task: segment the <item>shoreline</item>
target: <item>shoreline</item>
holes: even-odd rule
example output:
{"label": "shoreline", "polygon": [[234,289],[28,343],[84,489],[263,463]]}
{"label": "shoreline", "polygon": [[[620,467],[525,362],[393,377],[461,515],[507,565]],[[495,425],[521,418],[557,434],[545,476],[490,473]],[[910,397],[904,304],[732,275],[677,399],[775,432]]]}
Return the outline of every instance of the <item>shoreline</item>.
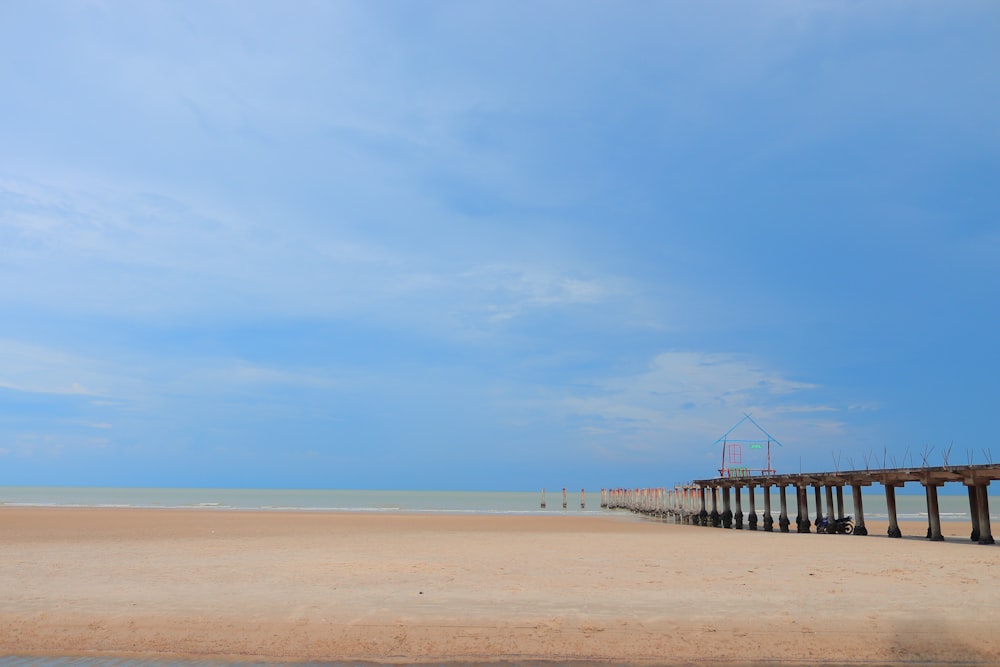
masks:
{"label": "shoreline", "polygon": [[990,547],[969,543],[966,524],[956,522],[944,544],[924,540],[925,522],[901,523],[904,539],[889,539],[880,522],[866,521],[870,536],[813,536],[681,526],[624,514],[493,515],[144,509],[5,508],[0,508],[0,591],[0,650],[7,655],[69,655],[291,661],[323,660],[386,663],[533,661],[610,661],[634,664],[708,664],[730,661],[885,664],[909,661],[997,663],[1000,646],[991,625],[1000,607],[991,589],[1000,571]]}

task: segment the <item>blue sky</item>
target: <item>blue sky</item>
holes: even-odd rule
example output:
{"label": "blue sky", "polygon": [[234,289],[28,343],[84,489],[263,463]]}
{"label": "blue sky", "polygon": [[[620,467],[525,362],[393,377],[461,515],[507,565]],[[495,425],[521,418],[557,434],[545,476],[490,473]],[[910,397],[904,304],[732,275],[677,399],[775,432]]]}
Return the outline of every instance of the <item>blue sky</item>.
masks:
{"label": "blue sky", "polygon": [[720,455],[713,442],[748,412],[784,445],[774,454],[778,471],[863,467],[866,459],[938,464],[949,446],[952,462],[986,462],[997,426],[1000,331],[1000,6],[993,2],[626,2],[269,2],[12,2],[0,9],[0,484],[496,489],[664,485],[712,475]]}

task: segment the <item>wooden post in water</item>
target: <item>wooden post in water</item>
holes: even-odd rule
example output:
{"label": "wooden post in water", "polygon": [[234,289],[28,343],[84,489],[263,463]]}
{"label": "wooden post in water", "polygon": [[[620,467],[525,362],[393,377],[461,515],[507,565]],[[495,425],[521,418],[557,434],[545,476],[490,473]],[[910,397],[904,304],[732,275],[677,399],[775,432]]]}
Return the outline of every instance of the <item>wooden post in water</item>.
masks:
{"label": "wooden post in water", "polygon": [[838,512],[838,519],[842,519],[845,518],[844,501],[843,486],[838,484],[836,487],[836,491]]}
{"label": "wooden post in water", "polygon": [[540,506],[542,510],[546,508],[546,506],[545,490],[543,486],[541,493],[541,502]]}
{"label": "wooden post in water", "polygon": [[748,501],[749,505],[748,520],[748,529],[755,532],[757,529],[758,519],[755,506],[755,487],[751,482],[748,486]]}
{"label": "wooden post in water", "polygon": [[722,522],[724,528],[731,529],[733,524],[733,513],[731,509],[731,489],[727,484],[722,490],[723,505]]}

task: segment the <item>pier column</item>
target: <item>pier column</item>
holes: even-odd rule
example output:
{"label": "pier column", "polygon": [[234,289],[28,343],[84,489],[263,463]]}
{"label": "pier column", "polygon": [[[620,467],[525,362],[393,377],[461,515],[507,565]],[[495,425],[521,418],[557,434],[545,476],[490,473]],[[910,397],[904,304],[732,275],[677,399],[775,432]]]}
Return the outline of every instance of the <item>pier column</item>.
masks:
{"label": "pier column", "polygon": [[969,499],[970,513],[972,528],[970,540],[974,542],[978,542],[980,536],[979,515],[979,506],[976,485],[972,482],[967,482],[967,487]]}
{"label": "pier column", "polygon": [[735,502],[735,512],[733,517],[734,521],[734,528],[742,531],[743,527],[744,514],[742,510],[741,498],[742,494],[742,487],[738,484],[734,486]]}
{"label": "pier column", "polygon": [[700,526],[708,526],[708,514],[706,508],[706,489],[703,485],[700,489],[700,501],[701,507],[699,515],[698,514]]}
{"label": "pier column", "polygon": [[788,533],[790,523],[787,512],[786,489],[786,485],[782,484],[779,487],[780,512],[779,517],[779,528],[781,533]]}
{"label": "pier column", "polygon": [[[823,517],[822,512],[822,502],[821,498],[822,492],[821,485],[816,484],[812,487],[814,488],[815,502],[815,520],[814,525],[818,526],[821,522]],[[828,515],[832,517],[832,508],[828,507]]]}
{"label": "pier column", "polygon": [[844,497],[843,488],[840,484],[836,486],[836,491],[838,514],[838,519],[842,519],[845,517],[844,504]]}
{"label": "pier column", "polygon": [[[808,494],[808,487],[800,487],[800,494],[801,512],[802,519],[799,525],[798,533],[811,533],[811,523],[809,519]],[[818,485],[816,489],[818,495],[819,490]]]}
{"label": "pier column", "polygon": [[929,533],[928,538],[934,541],[943,541],[944,539],[941,532],[941,528],[937,489],[937,485],[928,482],[925,487],[927,498],[929,525]]}
{"label": "pier column", "polygon": [[853,505],[856,516],[856,523],[854,535],[867,535],[868,532],[865,526],[861,486],[856,484],[852,486]]}
{"label": "pier column", "polygon": [[718,491],[717,487],[712,487],[712,510],[710,514],[710,520],[712,527],[721,527],[721,516],[718,510]]}
{"label": "pier column", "polygon": [[732,528],[733,522],[733,513],[731,509],[731,490],[728,485],[723,487],[722,492],[723,507],[722,520],[723,527],[727,529]]}
{"label": "pier column", "polygon": [[830,529],[835,525],[835,518],[833,514],[833,487],[829,484],[825,486],[825,490],[828,522],[827,531],[831,533]]}
{"label": "pier column", "polygon": [[979,544],[994,544],[994,539],[992,535],[990,521],[988,497],[988,482],[983,482],[976,485],[980,531]]}
{"label": "pier column", "polygon": [[763,488],[764,508],[763,523],[764,532],[773,532],[773,526],[774,520],[772,515],[771,506],[770,485],[765,484]]}
{"label": "pier column", "polygon": [[758,519],[755,507],[755,488],[753,484],[749,484],[748,487],[748,500],[749,504],[748,521],[748,529],[755,532],[757,529]]}
{"label": "pier column", "polygon": [[885,486],[886,502],[889,521],[889,525],[887,533],[889,537],[896,538],[901,538],[901,532],[898,526],[896,506],[895,487],[892,483],[887,483]]}

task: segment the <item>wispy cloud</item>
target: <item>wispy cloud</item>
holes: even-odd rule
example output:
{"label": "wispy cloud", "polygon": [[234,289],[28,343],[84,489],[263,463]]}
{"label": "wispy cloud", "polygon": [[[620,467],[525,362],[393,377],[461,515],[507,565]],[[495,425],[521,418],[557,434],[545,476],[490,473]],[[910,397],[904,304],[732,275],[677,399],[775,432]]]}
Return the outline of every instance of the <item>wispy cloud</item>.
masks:
{"label": "wispy cloud", "polygon": [[0,339],[0,387],[14,391],[30,393],[88,397],[102,397],[112,392],[113,379],[102,370],[100,362],[61,349],[31,344],[9,339]]}
{"label": "wispy cloud", "polygon": [[595,382],[595,395],[566,398],[562,404],[567,413],[578,420],[582,435],[599,441],[608,438],[601,446],[609,451],[616,451],[622,442],[633,451],[669,452],[682,458],[713,442],[746,413],[751,412],[779,439],[793,441],[820,433],[828,436],[842,433],[843,421],[816,420],[812,415],[803,422],[797,416],[841,412],[837,406],[810,403],[811,395],[822,388],[817,384],[788,378],[782,372],[742,355],[677,351],[658,354],[645,369],[628,376],[620,376]]}

